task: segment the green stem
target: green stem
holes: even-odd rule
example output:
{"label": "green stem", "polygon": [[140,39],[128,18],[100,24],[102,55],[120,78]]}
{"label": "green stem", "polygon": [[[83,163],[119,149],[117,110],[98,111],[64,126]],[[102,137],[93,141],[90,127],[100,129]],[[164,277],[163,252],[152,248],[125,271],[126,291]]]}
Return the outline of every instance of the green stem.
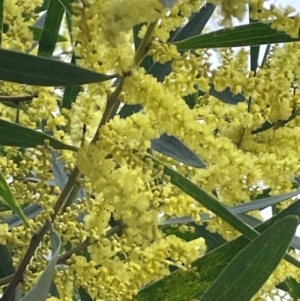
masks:
{"label": "green stem", "polygon": [[148,25],[147,30],[144,37],[139,45],[137,50],[135,54],[134,61],[137,67],[141,62],[143,58],[144,58],[147,53],[149,47],[151,43],[152,36],[155,28],[157,24],[157,22],[153,22]]}
{"label": "green stem", "polygon": [[119,82],[115,90],[110,97],[107,102],[105,110],[102,117],[101,122],[100,122],[95,135],[91,143],[94,144],[99,140],[99,133],[101,126],[102,126],[107,123],[107,121],[111,118],[111,114],[113,110],[114,110],[116,106],[119,106],[120,102],[118,99],[122,90],[124,80],[124,76],[122,77],[121,77]]}

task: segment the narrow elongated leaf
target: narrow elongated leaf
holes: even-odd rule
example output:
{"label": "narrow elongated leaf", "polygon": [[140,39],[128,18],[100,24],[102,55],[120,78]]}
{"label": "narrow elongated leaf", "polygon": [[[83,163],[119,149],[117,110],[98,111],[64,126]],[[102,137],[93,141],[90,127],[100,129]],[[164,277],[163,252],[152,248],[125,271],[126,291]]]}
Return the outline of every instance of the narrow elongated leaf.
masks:
{"label": "narrow elongated leaf", "polygon": [[267,44],[279,43],[294,42],[299,41],[299,38],[297,39],[292,38],[284,32],[278,31],[271,28],[271,24],[264,24],[260,22],[257,22],[249,24],[234,27],[233,29],[223,29],[206,34],[195,36],[181,41],[175,42],[171,42],[177,46],[178,50],[192,50],[206,48],[238,47],[247,46],[255,46]]}
{"label": "narrow elongated leaf", "polygon": [[216,6],[215,5],[211,3],[206,3],[208,4],[202,6],[199,12],[195,13],[183,27],[179,29],[179,31],[175,33],[172,37],[171,41],[175,42],[176,41],[180,41],[198,34],[202,32],[208,21],[212,15],[214,11]]}
{"label": "narrow elongated leaf", "polygon": [[271,128],[275,125],[270,122],[271,121],[266,121],[262,126],[252,131],[251,130],[251,134],[257,134],[264,131],[271,129]]}
{"label": "narrow elongated leaf", "polygon": [[[260,50],[260,46],[251,46],[250,49],[250,70],[256,75],[257,68],[258,66],[259,54]],[[252,9],[250,5],[249,7],[249,23],[251,24],[257,22],[257,21],[251,18],[250,17],[251,11]]]}
{"label": "narrow elongated leaf", "polygon": [[275,205],[281,202],[296,196],[300,194],[300,190],[296,190],[296,191],[276,196],[273,196],[261,199],[246,203],[237,205],[230,207],[229,208],[230,211],[236,214],[239,214],[248,212],[256,210],[260,210],[265,208],[269,206]]}
{"label": "narrow elongated leaf", "polygon": [[104,81],[114,78],[116,76],[110,76],[94,72],[77,66],[52,59],[40,57],[4,49],[0,49],[0,80],[8,81],[25,84],[41,86],[68,86],[85,84]]}
{"label": "narrow elongated leaf", "polygon": [[193,227],[195,231],[191,232],[191,231],[184,232],[180,231],[178,227],[170,226],[164,226],[160,229],[168,236],[171,235],[175,235],[186,241],[190,241],[200,237],[202,237],[205,239],[205,243],[207,247],[207,252],[208,252],[228,242],[219,234],[217,233],[212,233],[206,229],[206,223],[202,224],[204,225],[199,225],[193,222],[187,224],[188,225],[186,226]]}
{"label": "narrow elongated leaf", "polygon": [[158,139],[153,139],[151,142],[151,148],[160,153],[170,157],[180,162],[194,167],[201,168],[205,168],[206,166],[204,162],[191,150],[180,141],[176,137],[167,135],[168,134],[164,134]]}
{"label": "narrow elongated leaf", "polygon": [[0,259],[1,257],[0,264],[0,279],[10,275],[14,273],[15,272],[13,267],[12,264],[12,258],[10,253],[5,245],[0,245]]}
{"label": "narrow elongated leaf", "polygon": [[[29,26],[30,31],[33,33],[33,40],[38,41],[40,40],[42,32],[42,28],[37,27],[33,26]],[[68,40],[63,36],[61,35],[58,35],[57,40],[57,42],[64,42]]]}
{"label": "narrow elongated leaf", "polygon": [[292,238],[298,224],[299,220],[296,216],[288,216],[277,222],[264,231],[262,234],[252,241],[242,250],[236,255],[227,267],[223,270],[221,274],[200,299],[202,301],[226,301],[230,300],[235,301],[249,301],[258,291],[267,280],[279,263],[286,251]]}
{"label": "narrow elongated leaf", "polygon": [[0,172],[0,196],[2,197],[2,201],[15,213],[16,213],[26,226],[26,227],[30,228],[30,226],[27,218],[24,214],[22,210],[17,202],[14,197],[3,175],[1,171]]}
{"label": "narrow elongated leaf", "polygon": [[57,259],[60,251],[61,245],[61,241],[59,235],[53,230],[52,229],[50,233],[51,245],[51,260],[49,261],[47,266],[42,273],[34,287],[20,300],[25,301],[33,301],[31,300],[40,301],[44,301],[48,298],[47,297],[50,287],[55,269]]}
{"label": "narrow elongated leaf", "polygon": [[[39,204],[35,203],[35,204],[30,205],[24,209],[23,210],[24,215],[29,219],[36,217],[39,213],[40,214],[43,209]],[[3,223],[7,223],[9,225],[9,229],[11,229],[20,225],[23,223],[21,219],[20,219],[18,215],[15,214],[7,218],[3,221]]]}
{"label": "narrow elongated leaf", "polygon": [[0,134],[1,132],[0,141],[0,145],[8,146],[31,147],[35,147],[39,145],[44,145],[44,140],[48,140],[51,146],[56,149],[65,149],[75,151],[77,151],[77,147],[65,144],[58,140],[42,132],[36,131],[32,129],[27,128],[18,124],[12,123],[5,120],[0,119]]}
{"label": "narrow elongated leaf", "polygon": [[64,93],[61,107],[63,108],[70,109],[73,102],[75,102],[76,98],[78,94],[82,89],[80,86],[67,86],[65,89]]}
{"label": "narrow elongated leaf", "polygon": [[64,12],[64,8],[59,0],[51,0],[48,5],[47,10],[46,17],[41,36],[39,43],[38,56],[51,57],[56,45],[58,38],[59,31],[62,19]]}
{"label": "narrow elongated leaf", "polygon": [[78,291],[78,292],[80,296],[80,300],[83,301],[91,301],[95,300],[86,292],[86,290],[81,287],[80,287]]}
{"label": "narrow elongated leaf", "polygon": [[[200,296],[208,289],[215,279],[219,276],[221,272],[236,255],[241,250],[250,242],[243,236],[242,236],[208,253],[191,264],[192,269],[186,271],[178,270],[158,281],[142,289],[133,299],[135,301],[150,301],[154,300],[159,301],[164,301],[168,300],[177,301],[189,301]],[[259,225],[255,228],[258,232],[262,232],[272,225],[286,216],[293,214],[297,214],[300,218],[300,201],[297,201],[281,212],[267,221]],[[300,267],[300,262],[299,262],[286,253],[285,259],[294,264],[295,266]]]}
{"label": "narrow elongated leaf", "polygon": [[230,88],[227,88],[223,91],[216,91],[213,84],[210,84],[211,87],[209,91],[209,94],[212,95],[222,101],[222,102],[235,105],[240,102],[244,102],[245,100],[245,96],[240,93],[239,93],[235,95],[231,92]]}
{"label": "narrow elongated leaf", "polygon": [[[214,4],[208,3],[200,9],[198,13],[194,14],[192,18],[181,28],[173,34],[170,38],[170,42],[176,41],[200,34],[205,26],[208,20],[212,14],[215,8]],[[167,75],[172,71],[171,62],[163,64],[157,62],[149,65],[150,61],[149,57],[146,57],[142,64],[145,68],[149,74],[153,75],[158,81],[162,82]],[[141,110],[141,105],[129,105],[125,104],[120,111],[119,115],[123,118],[132,115],[132,114]],[[137,26],[134,30],[134,40],[136,47],[140,41],[136,36],[138,28]]]}
{"label": "narrow elongated leaf", "polygon": [[265,67],[264,66],[267,60],[271,47],[270,43],[269,45],[267,45],[263,58],[261,63],[261,67]]}
{"label": "narrow elongated leaf", "polygon": [[3,25],[3,20],[4,4],[4,0],[0,0],[0,47],[2,43],[2,39]]}
{"label": "narrow elongated leaf", "polygon": [[68,16],[72,16],[73,14],[72,7],[72,3],[77,1],[75,0],[59,0],[59,1],[63,7],[66,12]]}
{"label": "narrow elongated leaf", "polygon": [[174,170],[170,168],[151,157],[147,155],[147,157],[152,159],[155,164],[164,166],[164,174],[169,176],[172,184],[173,184],[192,197],[212,212],[221,218],[233,227],[244,235],[250,240],[254,239],[259,233],[250,227],[234,214],[229,211],[224,205],[204,191],[202,189],[192,182]]}

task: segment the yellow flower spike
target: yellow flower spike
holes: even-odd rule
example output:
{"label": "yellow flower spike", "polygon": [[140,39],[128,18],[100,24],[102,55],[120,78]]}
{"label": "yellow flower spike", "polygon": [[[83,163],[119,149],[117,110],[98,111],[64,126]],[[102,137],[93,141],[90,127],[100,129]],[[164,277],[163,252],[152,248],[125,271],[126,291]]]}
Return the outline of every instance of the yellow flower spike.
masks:
{"label": "yellow flower spike", "polygon": [[0,172],[0,195],[5,203],[12,211],[18,215],[23,222],[26,227],[31,228],[31,227],[27,218],[24,214],[22,210],[16,201],[1,171]]}

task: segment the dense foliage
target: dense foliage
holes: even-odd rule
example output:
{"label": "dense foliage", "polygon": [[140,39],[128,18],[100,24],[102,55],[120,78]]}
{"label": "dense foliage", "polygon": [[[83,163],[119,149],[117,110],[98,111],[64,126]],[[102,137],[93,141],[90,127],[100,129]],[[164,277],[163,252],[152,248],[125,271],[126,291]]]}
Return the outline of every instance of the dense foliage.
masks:
{"label": "dense foliage", "polygon": [[[0,278],[1,300],[72,300],[76,301],[107,300],[165,300],[180,301],[196,299],[203,301],[300,299],[300,264],[296,250],[300,248],[300,238],[294,235],[300,217],[300,203],[296,198],[300,181],[300,141],[299,137],[300,93],[298,87],[300,76],[300,48],[299,39],[300,17],[291,7],[277,7],[262,0],[80,0],[0,0],[0,219]],[[260,210],[272,205],[272,217],[264,223]],[[211,20],[216,21],[220,29],[215,31]],[[247,19],[245,26],[238,23]]]}

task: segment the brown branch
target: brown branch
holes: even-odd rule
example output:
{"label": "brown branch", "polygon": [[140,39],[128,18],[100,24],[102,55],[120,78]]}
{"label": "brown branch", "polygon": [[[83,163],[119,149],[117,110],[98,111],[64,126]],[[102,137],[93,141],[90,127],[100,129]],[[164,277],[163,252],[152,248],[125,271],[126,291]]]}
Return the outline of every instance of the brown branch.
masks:
{"label": "brown branch", "polygon": [[[67,259],[68,259],[74,254],[85,249],[89,246],[96,242],[95,241],[91,242],[89,237],[81,243],[58,257],[56,264],[65,264]],[[15,278],[18,271],[16,273],[12,274],[0,279],[0,286],[10,283],[12,283],[13,278]],[[117,233],[121,230],[122,230],[123,225],[119,225],[112,228],[107,231],[105,237],[107,238]],[[2,301],[6,299],[3,299],[4,295],[3,296],[1,300],[3,300]],[[6,292],[9,287],[4,291]],[[40,233],[36,235],[37,237]],[[29,247],[30,249],[31,245],[31,243]],[[28,254],[26,252],[26,254],[24,257]]]}

